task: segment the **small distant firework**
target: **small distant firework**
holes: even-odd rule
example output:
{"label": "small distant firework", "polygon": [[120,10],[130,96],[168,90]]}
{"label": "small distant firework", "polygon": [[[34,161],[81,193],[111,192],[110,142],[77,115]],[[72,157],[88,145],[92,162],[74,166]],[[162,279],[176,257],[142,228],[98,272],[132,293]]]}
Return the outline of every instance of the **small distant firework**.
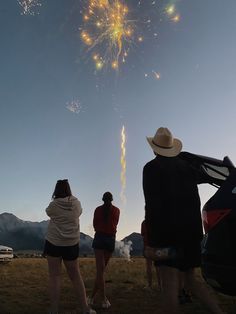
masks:
{"label": "small distant firework", "polygon": [[72,100],[71,102],[67,102],[66,104],[66,108],[70,111],[74,113],[79,114],[82,108],[81,104],[80,104],[79,100]]}
{"label": "small distant firework", "polygon": [[152,71],[154,75],[154,77],[158,80],[160,80],[161,76],[159,72],[153,71]]}
{"label": "small distant firework", "polygon": [[105,66],[109,66],[117,71],[121,62],[124,63],[128,55],[130,44],[136,41],[141,42],[144,40],[140,35],[135,38],[134,25],[134,21],[128,18],[129,11],[128,6],[123,3],[122,0],[88,0],[88,3],[83,15],[84,25],[81,29],[80,35],[84,44],[88,46],[88,50],[92,52],[92,58],[95,64],[97,70],[101,70]]}
{"label": "small distant firework", "polygon": [[123,125],[121,132],[121,156],[120,160],[121,166],[121,176],[120,174],[121,182],[121,191],[120,196],[122,201],[125,206],[126,202],[126,197],[125,193],[126,185],[126,137],[125,128]]}
{"label": "small distant firework", "polygon": [[156,80],[160,80],[161,79],[161,75],[160,72],[159,72],[152,70],[153,75],[152,76],[150,75],[152,74],[149,75],[148,73],[144,73],[144,77],[147,78],[148,78],[154,76],[154,77]]}
{"label": "small distant firework", "polygon": [[[40,0],[17,0],[20,6],[22,7],[23,11],[21,14],[24,15],[35,15],[36,13],[35,9],[38,7],[39,7],[43,4],[40,3]],[[38,12],[37,14],[39,14]]]}
{"label": "small distant firework", "polygon": [[176,23],[180,21],[180,16],[177,12],[176,7],[174,4],[170,4],[172,5],[168,5],[165,9],[165,11],[166,15],[170,18],[170,20]]}

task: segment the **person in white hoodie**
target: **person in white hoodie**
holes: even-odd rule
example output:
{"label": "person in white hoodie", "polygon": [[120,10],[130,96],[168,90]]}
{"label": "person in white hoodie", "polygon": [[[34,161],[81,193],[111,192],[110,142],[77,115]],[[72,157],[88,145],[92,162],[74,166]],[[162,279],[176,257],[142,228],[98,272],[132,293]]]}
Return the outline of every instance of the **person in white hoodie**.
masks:
{"label": "person in white hoodie", "polygon": [[74,287],[75,291],[78,296],[83,309],[83,314],[96,314],[96,312],[88,306],[84,283],[80,273],[79,265],[78,261],[79,251],[80,227],[79,218],[82,212],[82,209],[80,201],[72,195],[69,183],[67,179],[63,180],[58,180],[55,187],[52,197],[52,200],[46,210],[46,212],[50,219],[45,239],[44,254],[47,258],[49,274],[49,291],[51,306],[51,313],[58,313],[60,293],[60,283],[62,260],[66,268],[68,275],[71,280]]}

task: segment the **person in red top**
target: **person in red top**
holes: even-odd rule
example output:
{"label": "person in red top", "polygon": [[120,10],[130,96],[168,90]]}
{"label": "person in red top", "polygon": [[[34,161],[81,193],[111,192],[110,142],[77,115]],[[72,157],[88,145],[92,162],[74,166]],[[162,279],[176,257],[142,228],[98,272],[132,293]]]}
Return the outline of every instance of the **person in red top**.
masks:
{"label": "person in red top", "polygon": [[[158,288],[161,292],[162,288],[162,286],[160,274],[157,267],[153,261],[145,256],[145,253],[143,253],[146,261],[146,273],[148,286],[146,287],[145,285],[145,288],[151,289],[152,287],[152,266],[154,265],[156,270],[157,278]],[[143,252],[145,251],[145,247],[148,246],[147,232],[145,220],[144,220],[141,225],[141,234],[143,238]]]}
{"label": "person in red top", "polygon": [[111,305],[105,294],[105,283],[104,274],[109,261],[115,248],[115,238],[118,224],[119,220],[120,210],[112,204],[113,198],[112,194],[109,192],[105,192],[102,199],[104,204],[96,208],[94,213],[93,224],[95,230],[95,234],[92,246],[94,250],[96,262],[96,277],[92,294],[88,301],[91,306],[98,292],[100,292],[102,300],[102,308],[109,308]]}

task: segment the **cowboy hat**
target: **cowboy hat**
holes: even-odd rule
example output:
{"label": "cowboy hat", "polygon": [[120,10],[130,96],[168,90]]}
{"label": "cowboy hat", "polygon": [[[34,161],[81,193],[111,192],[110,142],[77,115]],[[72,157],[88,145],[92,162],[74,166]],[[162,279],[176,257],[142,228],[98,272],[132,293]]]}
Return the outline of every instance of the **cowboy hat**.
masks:
{"label": "cowboy hat", "polygon": [[172,157],[177,156],[180,152],[182,148],[182,143],[179,139],[175,138],[173,138],[172,134],[168,128],[160,127],[159,130],[158,128],[154,137],[147,137],[147,140],[154,152],[154,153],[167,157]]}

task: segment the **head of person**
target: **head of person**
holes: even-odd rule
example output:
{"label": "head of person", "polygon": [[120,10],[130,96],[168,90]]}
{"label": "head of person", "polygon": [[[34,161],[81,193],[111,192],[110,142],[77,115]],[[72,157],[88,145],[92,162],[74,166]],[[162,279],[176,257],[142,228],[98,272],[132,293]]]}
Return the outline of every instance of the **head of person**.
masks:
{"label": "head of person", "polygon": [[63,198],[70,196],[72,196],[71,189],[69,183],[67,179],[63,179],[65,180],[58,180],[55,187],[54,191],[52,195],[52,199]]}
{"label": "head of person", "polygon": [[112,195],[110,192],[105,192],[103,195],[102,199],[104,203],[103,208],[103,219],[105,223],[108,223],[109,221],[110,214],[111,212],[113,196]]}
{"label": "head of person", "polygon": [[155,137],[147,137],[147,140],[151,147],[155,155],[158,155],[166,157],[174,157],[176,156],[181,152],[182,148],[182,142],[178,139],[173,137],[172,133],[171,132],[168,128],[164,127],[159,127],[161,128],[158,128],[154,136]]}
{"label": "head of person", "polygon": [[111,203],[113,201],[113,197],[111,193],[109,192],[105,192],[103,195],[102,199],[104,203]]}

